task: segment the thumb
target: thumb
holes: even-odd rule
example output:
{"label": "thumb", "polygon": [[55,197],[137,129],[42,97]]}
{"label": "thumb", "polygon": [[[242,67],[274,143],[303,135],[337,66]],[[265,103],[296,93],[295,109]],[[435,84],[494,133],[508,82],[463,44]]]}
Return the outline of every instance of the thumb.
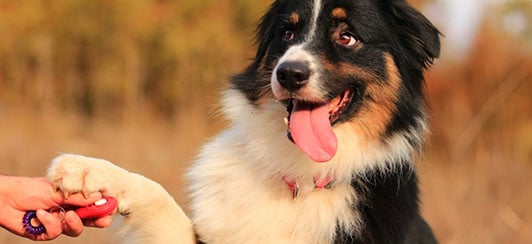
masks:
{"label": "thumb", "polygon": [[53,214],[41,209],[42,210],[37,210],[36,215],[37,213],[37,218],[45,228],[46,230],[45,236],[46,234],[46,239],[50,240],[53,239],[57,238],[62,232],[62,224],[60,219],[59,216]]}
{"label": "thumb", "polygon": [[63,200],[60,204],[79,206],[85,206],[89,205],[102,198],[103,197],[101,193],[99,192],[93,192],[87,197],[80,193],[73,194],[71,195],[67,198],[63,198]]}

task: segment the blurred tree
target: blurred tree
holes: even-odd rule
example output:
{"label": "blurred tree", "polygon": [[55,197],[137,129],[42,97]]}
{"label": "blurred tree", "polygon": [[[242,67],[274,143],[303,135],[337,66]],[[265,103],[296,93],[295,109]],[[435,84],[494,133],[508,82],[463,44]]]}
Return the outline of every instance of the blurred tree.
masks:
{"label": "blurred tree", "polygon": [[0,36],[5,37],[0,40],[0,105],[18,103],[41,109],[48,107],[71,111],[79,111],[88,116],[120,116],[148,109],[171,119],[179,108],[195,102],[204,102],[205,96],[212,96],[225,82],[225,76],[241,67],[249,54],[252,27],[270,1],[250,1],[210,0],[183,1],[145,0],[132,1],[80,0],[22,1],[0,0]]}
{"label": "blurred tree", "polygon": [[507,0],[498,11],[498,19],[497,23],[498,27],[503,29],[510,34],[515,36],[522,37],[527,40],[528,44],[532,46],[532,1],[528,0]]}

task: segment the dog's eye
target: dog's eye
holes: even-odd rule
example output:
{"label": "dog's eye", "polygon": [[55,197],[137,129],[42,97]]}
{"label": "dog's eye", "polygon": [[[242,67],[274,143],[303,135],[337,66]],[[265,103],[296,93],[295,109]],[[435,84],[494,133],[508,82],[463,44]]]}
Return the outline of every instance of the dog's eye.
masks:
{"label": "dog's eye", "polygon": [[337,43],[346,47],[354,47],[358,42],[358,41],[352,34],[345,32],[343,33],[341,33],[337,41],[336,41]]}
{"label": "dog's eye", "polygon": [[289,30],[285,30],[282,35],[283,40],[288,41],[292,40],[293,38],[294,40],[295,34],[293,31]]}

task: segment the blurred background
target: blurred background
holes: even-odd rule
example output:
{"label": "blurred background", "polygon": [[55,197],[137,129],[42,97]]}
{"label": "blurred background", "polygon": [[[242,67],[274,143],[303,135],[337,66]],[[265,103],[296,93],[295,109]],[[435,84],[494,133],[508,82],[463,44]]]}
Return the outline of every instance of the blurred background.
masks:
{"label": "blurred background", "polygon": [[[107,159],[132,171],[139,172],[159,182],[186,208],[182,175],[200,145],[222,128],[225,123],[216,113],[219,92],[225,87],[229,76],[242,70],[254,55],[253,33],[255,24],[272,0],[196,0],[192,1],[148,0],[74,0],[22,1],[0,0],[0,174],[11,175],[43,176],[51,158],[62,152],[79,153]],[[427,15],[442,32],[443,53],[426,77],[432,128],[426,156],[419,161],[423,212],[441,243],[532,243],[532,2],[528,0],[419,0],[410,2]],[[112,230],[87,229],[80,238],[61,237],[52,243],[112,243]],[[0,243],[32,243],[12,236],[6,231],[0,229]]]}

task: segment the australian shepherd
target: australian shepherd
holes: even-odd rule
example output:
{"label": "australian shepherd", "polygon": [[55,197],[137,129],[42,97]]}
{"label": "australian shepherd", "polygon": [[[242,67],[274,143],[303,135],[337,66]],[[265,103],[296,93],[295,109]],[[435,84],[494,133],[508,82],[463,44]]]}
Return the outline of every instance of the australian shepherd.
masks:
{"label": "australian shepherd", "polygon": [[403,0],[275,0],[257,27],[257,50],[254,60],[243,72],[234,76],[222,99],[222,112],[230,122],[229,127],[204,146],[186,174],[191,198],[190,219],[160,185],[138,174],[131,173],[104,160],[74,155],[62,155],[54,160],[49,171],[49,177],[59,189],[65,192],[83,192],[100,191],[119,199],[118,211],[125,216],[126,238],[142,243],[428,243],[436,242],[431,230],[420,214],[417,181],[414,160],[421,151],[427,129],[426,101],[424,95],[424,71],[440,53],[439,31],[421,14]]}

